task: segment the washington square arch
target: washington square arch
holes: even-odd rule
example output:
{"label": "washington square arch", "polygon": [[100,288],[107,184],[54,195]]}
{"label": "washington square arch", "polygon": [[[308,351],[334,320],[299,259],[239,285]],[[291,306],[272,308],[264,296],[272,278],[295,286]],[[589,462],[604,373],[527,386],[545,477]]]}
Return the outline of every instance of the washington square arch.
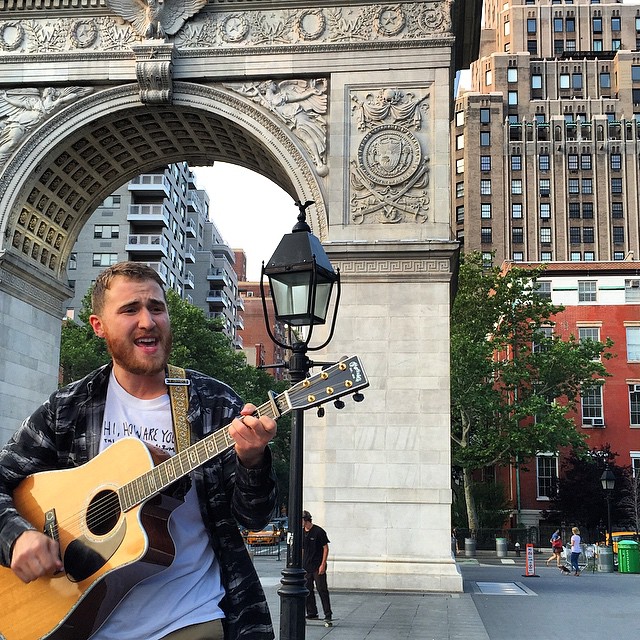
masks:
{"label": "washington square arch", "polygon": [[[310,413],[305,422],[304,505],[331,533],[330,584],[337,588],[438,591],[462,591],[462,581],[450,552],[449,315],[458,246],[450,234],[449,124],[455,71],[468,65],[478,49],[481,0],[433,0],[390,3],[372,0],[0,0],[0,442],[4,441],[57,384],[61,317],[69,296],[66,265],[79,232],[100,202],[134,176],[178,161],[204,167],[218,161],[233,163],[265,175],[298,201],[313,200],[308,220],[342,278],[342,296],[334,339],[318,359],[329,360],[357,353],[372,381],[364,402],[342,412],[328,411],[322,419]],[[254,214],[261,215],[258,194]],[[238,192],[238,199],[257,196]],[[264,247],[266,259],[275,247]]]}

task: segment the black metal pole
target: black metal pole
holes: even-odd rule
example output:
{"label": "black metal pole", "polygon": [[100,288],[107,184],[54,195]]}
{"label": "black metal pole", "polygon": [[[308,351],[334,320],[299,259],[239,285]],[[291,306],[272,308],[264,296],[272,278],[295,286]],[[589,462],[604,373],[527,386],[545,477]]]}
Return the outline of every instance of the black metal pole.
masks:
{"label": "black metal pole", "polygon": [[[289,520],[289,530],[286,567],[282,572],[281,586],[278,592],[281,599],[280,616],[280,640],[305,640],[305,601],[308,594],[305,584],[305,572],[302,566],[302,548],[303,530],[302,526],[303,474],[303,447],[304,413],[303,409],[295,409],[292,413],[290,474],[288,516]],[[289,361],[289,372],[292,385],[301,381],[308,375],[310,363],[306,355],[308,344],[298,342],[293,344],[291,357]]]}
{"label": "black metal pole", "polygon": [[612,491],[608,490],[606,496],[607,505],[608,519],[608,527],[609,537],[608,546],[611,546],[613,548],[612,534],[611,519],[611,495]]}

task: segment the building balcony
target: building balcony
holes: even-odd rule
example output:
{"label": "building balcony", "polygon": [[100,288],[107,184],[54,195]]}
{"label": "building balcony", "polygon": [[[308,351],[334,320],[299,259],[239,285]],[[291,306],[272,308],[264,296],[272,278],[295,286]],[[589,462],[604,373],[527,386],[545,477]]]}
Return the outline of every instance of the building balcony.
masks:
{"label": "building balcony", "polygon": [[167,257],[169,244],[168,239],[161,235],[131,234],[127,238],[127,242],[125,249],[128,253],[147,254],[160,254],[164,257]]}
{"label": "building balcony", "polygon": [[185,260],[189,262],[194,263],[196,262],[196,254],[194,249],[192,245],[187,245],[185,252]]}
{"label": "building balcony", "polygon": [[245,327],[244,322],[242,316],[237,316],[235,320],[235,328],[238,330],[244,330]]}
{"label": "building balcony", "polygon": [[186,232],[187,236],[193,238],[197,238],[197,229],[195,224],[192,220],[188,219],[186,225]]}
{"label": "building balcony", "polygon": [[169,198],[171,193],[171,187],[168,179],[162,174],[142,174],[132,179],[128,184],[128,190],[134,192],[156,197],[165,197]]}
{"label": "building balcony", "polygon": [[167,283],[168,271],[168,267],[164,263],[160,262],[147,262],[146,264],[157,272],[160,276],[162,280],[165,284]]}
{"label": "building balcony", "polygon": [[194,289],[195,287],[195,279],[193,273],[189,271],[188,270],[184,278],[184,287],[187,288]]}
{"label": "building balcony", "polygon": [[128,209],[127,221],[138,226],[157,226],[162,225],[168,229],[170,224],[169,212],[163,204],[131,204]]}
{"label": "building balcony", "polygon": [[219,290],[210,290],[207,294],[206,302],[211,305],[220,306],[227,308],[230,308],[231,306],[229,298],[223,291]]}

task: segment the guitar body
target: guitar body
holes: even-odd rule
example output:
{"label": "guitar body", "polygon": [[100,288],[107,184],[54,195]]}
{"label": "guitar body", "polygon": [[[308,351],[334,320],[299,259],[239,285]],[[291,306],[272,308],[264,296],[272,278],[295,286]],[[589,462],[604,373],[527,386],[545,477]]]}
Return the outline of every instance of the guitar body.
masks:
{"label": "guitar body", "polygon": [[[52,525],[59,540],[65,571],[58,576],[38,579],[28,584],[23,583],[9,568],[0,567],[0,640],[84,640],[98,629],[130,589],[142,579],[165,568],[173,561],[175,551],[167,526],[170,513],[180,502],[161,494],[141,505],[123,513],[118,507],[116,491],[153,467],[152,457],[143,442],[132,438],[126,438],[115,443],[87,464],[74,469],[45,472],[30,476],[21,483],[14,493],[14,501],[19,512],[40,531],[48,531]],[[115,510],[105,510],[104,505],[114,506]]]}

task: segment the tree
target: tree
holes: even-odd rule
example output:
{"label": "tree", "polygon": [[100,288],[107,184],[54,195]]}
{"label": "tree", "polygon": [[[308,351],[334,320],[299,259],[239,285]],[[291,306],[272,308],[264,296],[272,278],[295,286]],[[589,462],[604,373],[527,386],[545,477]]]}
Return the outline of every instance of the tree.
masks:
{"label": "tree", "polygon": [[578,451],[584,448],[584,440],[567,414],[574,409],[581,390],[601,383],[607,373],[600,359],[610,357],[604,350],[611,345],[589,340],[580,342],[573,335],[564,340],[544,329],[554,325],[553,317],[563,309],[537,293],[535,282],[544,269],[526,269],[513,266],[502,273],[497,267],[485,267],[481,254],[473,253],[463,257],[460,265],[458,288],[452,311],[451,326],[451,427],[453,464],[461,467],[469,530],[476,531],[479,525],[472,489],[472,471],[493,465],[524,464],[540,452],[557,451],[568,446]]}
{"label": "tree", "polygon": [[[222,331],[219,321],[207,318],[201,309],[183,300],[172,290],[167,290],[167,300],[173,336],[171,363],[180,367],[194,369],[223,381],[231,386],[245,401],[259,406],[267,402],[269,390],[280,393],[288,387],[287,382],[277,381],[264,371],[248,365],[244,353],[235,349],[229,339]],[[106,349],[105,341],[95,335],[88,321],[91,313],[91,290],[85,295],[79,315],[80,323],[66,319],[62,325],[60,363],[63,385],[80,378],[109,361],[110,357]],[[278,421],[278,436],[272,441],[271,448],[282,499],[286,499],[288,484],[290,425],[290,416],[285,416]]]}

